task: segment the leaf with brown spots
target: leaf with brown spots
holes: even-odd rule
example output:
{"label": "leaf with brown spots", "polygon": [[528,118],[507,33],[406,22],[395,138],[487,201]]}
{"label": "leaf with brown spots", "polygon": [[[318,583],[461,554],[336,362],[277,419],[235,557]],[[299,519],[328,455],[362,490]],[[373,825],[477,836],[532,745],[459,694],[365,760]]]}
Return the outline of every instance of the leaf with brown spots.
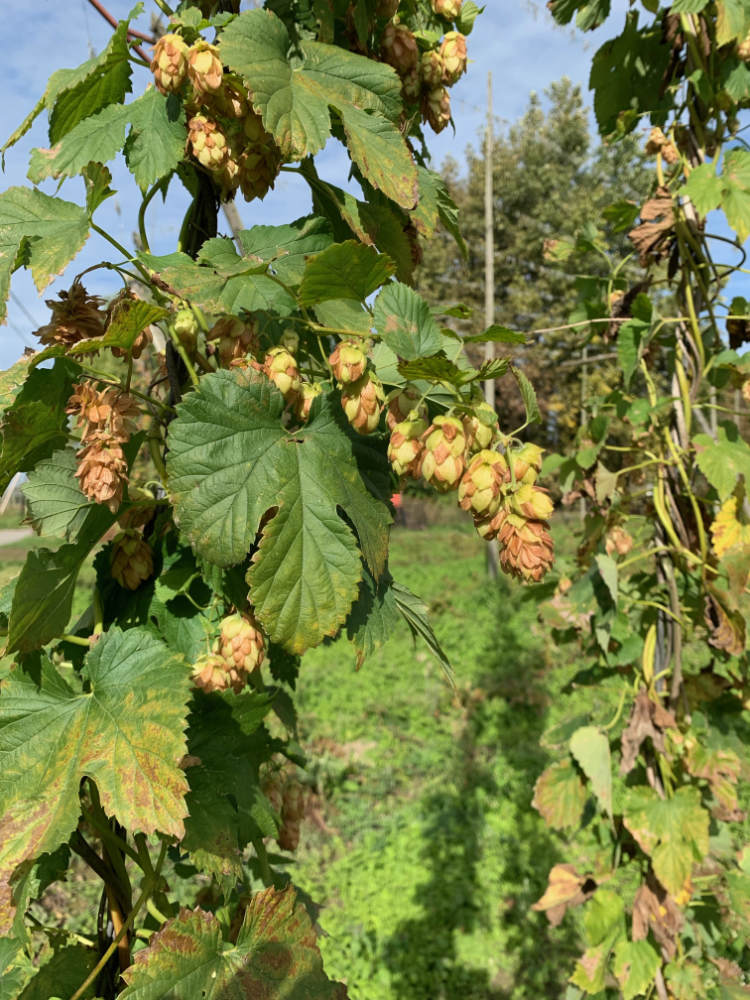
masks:
{"label": "leaf with brown spots", "polygon": [[596,882],[592,879],[579,875],[572,864],[556,864],[551,869],[548,878],[548,885],[542,897],[532,905],[531,910],[546,912],[547,918],[553,926],[557,926],[561,921],[566,911],[570,907],[584,903],[596,889]]}
{"label": "leaf with brown spots", "polygon": [[0,697],[0,933],[6,933],[13,917],[12,878],[20,866],[66,841],[77,824],[80,811],[78,793],[81,777],[90,776],[96,783],[104,808],[130,830],[183,836],[187,780],[178,765],[186,750],[185,731],[190,672],[180,658],[171,654],[165,644],[143,629],[135,628],[125,632],[112,628],[85,657],[84,676],[91,684],[88,691],[75,681],[67,682],[45,658],[38,679],[16,669],[4,685]]}
{"label": "leaf with brown spots", "polygon": [[568,756],[566,758],[551,765],[541,774],[536,783],[532,803],[551,827],[555,829],[563,829],[567,827],[577,827],[580,822],[586,799],[586,789],[581,777]]}
{"label": "leaf with brown spots", "polygon": [[123,974],[127,986],[120,1000],[183,1000],[200,997],[206,1000],[348,1000],[344,984],[332,982],[325,974],[312,922],[303,905],[298,902],[294,888],[289,887],[281,891],[271,888],[256,893],[248,906],[236,943],[223,940],[219,922],[213,914],[199,910],[183,910],[152,937],[148,947],[137,954],[134,964]]}
{"label": "leaf with brown spots", "polygon": [[678,727],[674,716],[660,704],[651,700],[643,688],[636,697],[628,723],[621,736],[622,755],[620,769],[622,775],[628,774],[634,767],[641,745],[646,739],[650,739],[656,751],[663,754],[665,750],[663,735],[665,729]]}

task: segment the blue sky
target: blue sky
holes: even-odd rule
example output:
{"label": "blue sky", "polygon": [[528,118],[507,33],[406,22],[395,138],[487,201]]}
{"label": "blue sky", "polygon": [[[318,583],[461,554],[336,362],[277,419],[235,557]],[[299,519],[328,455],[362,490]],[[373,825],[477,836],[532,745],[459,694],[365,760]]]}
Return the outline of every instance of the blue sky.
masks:
{"label": "blue sky", "polygon": [[[493,107],[502,127],[517,119],[525,110],[531,90],[540,92],[565,74],[585,89],[590,59],[597,46],[621,25],[626,0],[615,0],[616,13],[605,28],[587,36],[556,26],[540,0],[488,0],[486,12],[478,19],[469,41],[470,71],[451,91],[456,128],[431,139],[436,165],[448,154],[460,159],[466,146],[475,142],[484,120],[487,72],[493,72]],[[4,36],[15,41],[5,47],[2,74],[3,109],[0,125],[3,140],[21,121],[43,91],[48,75],[56,68],[76,66],[105,46],[112,29],[85,0],[36,0],[31,20],[27,0],[2,0]],[[108,254],[107,246],[93,234],[79,256],[62,276],[39,296],[27,271],[14,274],[7,324],[0,328],[0,368],[13,364],[25,346],[36,343],[30,332],[46,321],[48,312],[43,300],[60,288],[68,287],[76,273]],[[294,176],[281,174],[275,189],[263,202],[237,202],[245,225],[288,221],[310,210],[306,186]],[[100,207],[96,221],[129,248],[137,189],[121,160],[110,165],[118,195]],[[154,253],[174,250],[186,201],[175,183],[165,206],[152,209],[149,214],[149,235]],[[24,183],[30,148],[48,145],[45,118],[40,118],[26,137],[8,152],[2,188]],[[319,158],[320,175],[340,184],[345,182],[348,162],[342,148],[332,139]],[[107,295],[119,286],[101,270],[86,278],[89,290]],[[116,17],[126,16],[132,5],[131,0],[103,0]],[[83,182],[75,179],[64,183],[61,196],[79,201]],[[137,69],[132,87],[137,95],[151,74]],[[156,8],[146,0],[146,12],[134,26],[149,31],[149,10]],[[57,185],[46,181],[41,189],[54,194]]]}

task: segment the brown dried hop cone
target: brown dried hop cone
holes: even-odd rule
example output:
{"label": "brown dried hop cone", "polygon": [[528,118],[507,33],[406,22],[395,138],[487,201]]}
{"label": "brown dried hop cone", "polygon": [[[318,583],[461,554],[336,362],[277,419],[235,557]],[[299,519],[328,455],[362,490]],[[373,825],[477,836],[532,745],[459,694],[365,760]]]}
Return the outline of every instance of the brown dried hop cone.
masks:
{"label": "brown dried hop cone", "polygon": [[153,573],[153,557],[151,548],[138,530],[125,530],[116,536],[113,542],[110,566],[112,576],[121,587],[131,590],[136,590],[141,583],[149,579]]}
{"label": "brown dried hop cone", "polygon": [[205,338],[210,342],[216,342],[216,347],[220,362],[223,366],[228,367],[233,360],[242,358],[249,354],[257,354],[260,347],[258,336],[254,327],[233,316],[226,316],[220,318],[213,326]]}
{"label": "brown dried hop cone", "polygon": [[450,122],[451,116],[450,97],[445,87],[439,87],[428,91],[423,95],[422,104],[422,116],[436,133],[440,133]]}
{"label": "brown dried hop cone", "polygon": [[263,366],[263,371],[276,386],[289,403],[295,403],[299,392],[301,383],[296,359],[285,347],[277,346],[270,349],[266,354]]}
{"label": "brown dried hop cone", "polygon": [[438,51],[427,51],[422,54],[420,62],[420,70],[422,79],[428,89],[434,89],[440,86],[443,82],[444,70],[444,66],[442,57]]}
{"label": "brown dried hop cone", "polygon": [[310,410],[314,401],[322,392],[322,386],[317,383],[310,383],[304,382],[301,386],[296,408],[298,418],[303,422],[309,418]]}
{"label": "brown dried hop cone", "polygon": [[228,141],[226,135],[219,125],[202,114],[197,114],[188,121],[188,144],[193,155],[207,170],[219,171],[225,164],[229,154]]}
{"label": "brown dried hop cone", "polygon": [[449,85],[454,84],[466,70],[467,62],[467,48],[465,36],[459,32],[452,31],[446,33],[440,47],[439,51],[443,61],[444,69],[443,82]]}
{"label": "brown dried hop cone", "polygon": [[291,777],[284,786],[281,813],[282,822],[277,838],[278,845],[284,850],[293,851],[297,849],[300,837],[300,826],[304,813],[305,797],[302,785]]}
{"label": "brown dried hop cone", "polygon": [[344,384],[357,381],[364,373],[367,366],[367,356],[360,342],[350,339],[339,341],[329,358],[329,363],[335,378],[339,383]]}
{"label": "brown dried hop cone", "polygon": [[187,74],[198,98],[207,93],[218,91],[223,81],[223,68],[218,49],[204,40],[199,40],[190,47],[187,57]]}
{"label": "brown dried hop cone", "polygon": [[526,519],[513,513],[508,513],[502,509],[497,515],[502,521],[497,537],[500,544],[500,566],[508,574],[527,581],[538,582],[547,572],[554,560],[554,548],[551,536],[544,522]]}
{"label": "brown dried hop cone", "polygon": [[416,408],[415,418],[427,419],[427,409],[424,403],[420,402],[421,394],[416,388],[408,386],[392,396],[388,403],[386,418],[386,424],[391,432],[398,423],[407,419]]}
{"label": "brown dried hop cone", "polygon": [[82,284],[76,280],[68,291],[60,291],[58,301],[46,299],[46,304],[52,311],[50,322],[34,331],[44,345],[57,343],[69,346],[86,339],[103,336],[106,315],[101,309],[103,302],[99,297],[89,295]]}
{"label": "brown dried hop cone", "polygon": [[122,500],[124,486],[127,481],[127,465],[119,441],[108,434],[93,435],[85,446],[77,452],[78,466],[75,476],[79,479],[82,492],[90,499],[98,503],[107,505],[112,512],[116,512]]}
{"label": "brown dried hop cone", "polygon": [[91,383],[83,382],[75,385],[74,390],[68,401],[66,412],[75,416],[77,425],[82,427],[83,444],[94,434],[108,434],[120,441],[126,441],[136,429],[136,421],[140,414],[138,405],[133,397],[114,388],[108,388],[98,392]]}
{"label": "brown dried hop cone", "polygon": [[507,464],[503,456],[492,450],[481,450],[470,462],[458,486],[458,502],[462,509],[473,512],[479,518],[491,518],[499,509],[502,497],[501,493],[503,486],[509,477]]}
{"label": "brown dried hop cone", "polygon": [[262,664],[265,653],[265,643],[263,634],[252,612],[232,614],[221,621],[218,651],[225,661],[229,670],[235,670],[244,683],[248,675]]}
{"label": "brown dried hop cone", "polygon": [[403,77],[412,71],[417,69],[419,60],[419,52],[415,36],[406,26],[390,22],[385,27],[381,41],[381,53],[383,60],[389,64]]}
{"label": "brown dried hop cone", "polygon": [[164,94],[172,93],[178,91],[186,77],[188,62],[188,46],[180,35],[174,34],[165,34],[156,42],[150,67],[157,88]]}
{"label": "brown dried hop cone", "polygon": [[428,426],[426,420],[419,418],[413,410],[413,416],[395,425],[392,430],[388,450],[388,458],[397,476],[409,475],[415,477],[419,476],[419,464],[424,448],[422,438]]}
{"label": "brown dried hop cone", "polygon": [[341,393],[341,403],[350,425],[361,434],[370,434],[377,428],[385,397],[381,381],[373,374],[367,371],[359,380],[345,384]]}
{"label": "brown dried hop cone", "polygon": [[432,0],[433,11],[439,16],[451,21],[455,21],[458,17],[461,11],[463,0]]}
{"label": "brown dried hop cone", "polygon": [[437,416],[423,436],[424,449],[419,470],[423,478],[441,491],[448,491],[457,487],[465,468],[466,440],[461,420],[450,416]]}

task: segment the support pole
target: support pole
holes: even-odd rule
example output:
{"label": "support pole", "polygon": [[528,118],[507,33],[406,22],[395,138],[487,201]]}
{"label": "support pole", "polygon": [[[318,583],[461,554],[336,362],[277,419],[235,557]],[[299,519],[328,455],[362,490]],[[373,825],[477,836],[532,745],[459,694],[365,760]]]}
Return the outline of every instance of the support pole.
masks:
{"label": "support pole", "polygon": [[[492,75],[490,71],[487,78],[487,113],[485,155],[484,218],[485,240],[485,306],[484,311],[485,329],[494,324],[494,246],[493,191],[493,154],[494,148],[492,94]],[[499,567],[499,551],[495,544],[491,543],[486,546],[487,572],[491,579],[497,579]],[[495,406],[495,380],[484,381],[484,399],[494,410]],[[486,342],[484,352],[485,361],[491,361],[494,355],[494,342]]]}

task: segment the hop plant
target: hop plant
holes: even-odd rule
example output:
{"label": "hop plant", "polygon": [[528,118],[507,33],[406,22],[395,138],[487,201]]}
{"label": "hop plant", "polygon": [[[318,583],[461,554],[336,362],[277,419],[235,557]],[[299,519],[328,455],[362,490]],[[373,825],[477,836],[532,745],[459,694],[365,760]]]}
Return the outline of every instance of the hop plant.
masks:
{"label": "hop plant", "polygon": [[150,67],[156,87],[164,94],[172,93],[180,89],[186,77],[188,65],[188,46],[180,35],[170,33],[162,36],[156,43]]}
{"label": "hop plant", "polygon": [[227,137],[217,122],[211,120],[202,114],[197,114],[191,118],[188,124],[188,142],[193,155],[201,165],[210,170],[216,171],[223,167],[226,162],[229,152]]}
{"label": "hop plant", "polygon": [[68,291],[60,291],[58,300],[46,300],[46,304],[53,312],[49,323],[37,329],[34,333],[44,345],[59,344],[70,346],[84,340],[102,336],[104,332],[105,314],[101,309],[103,302],[99,297],[89,295],[81,283],[77,280]]}
{"label": "hop plant", "polygon": [[434,132],[439,133],[449,124],[451,117],[450,97],[445,87],[439,87],[428,91],[423,95],[422,108],[423,119],[427,121]]}
{"label": "hop plant", "polygon": [[420,473],[425,480],[441,491],[447,491],[457,487],[465,468],[466,440],[461,420],[450,416],[437,416],[423,435],[424,450],[420,465]]}
{"label": "hop plant", "polygon": [[419,52],[415,35],[406,26],[389,22],[384,29],[381,44],[381,53],[384,61],[390,64],[402,78],[418,68]]}
{"label": "hop plant", "polygon": [[383,389],[379,379],[373,373],[367,372],[355,382],[346,383],[341,394],[341,403],[350,425],[361,434],[370,434],[377,428],[385,398]]}
{"label": "hop plant", "polygon": [[445,69],[442,57],[438,51],[430,50],[422,54],[420,62],[420,70],[422,79],[428,89],[434,89],[440,87],[443,81]]}
{"label": "hop plant", "polygon": [[416,418],[427,420],[427,409],[424,403],[420,402],[421,394],[416,388],[406,387],[391,397],[388,403],[386,418],[386,424],[391,432],[398,423],[407,419],[414,412]]}
{"label": "hop plant", "polygon": [[342,384],[354,382],[361,378],[365,371],[367,364],[367,355],[363,350],[360,343],[354,340],[341,340],[329,356],[329,363],[335,378]]}
{"label": "hop plant", "polygon": [[308,419],[312,405],[315,399],[322,394],[322,388],[320,384],[316,383],[308,383],[306,382],[301,384],[300,392],[297,402],[297,415],[300,421],[304,422]]}
{"label": "hop plant", "polygon": [[205,94],[218,91],[222,85],[223,79],[223,67],[216,47],[201,39],[191,46],[187,55],[187,73],[196,95],[200,97]]}
{"label": "hop plant", "polygon": [[422,437],[427,429],[427,421],[421,418],[413,410],[413,415],[392,427],[388,450],[388,458],[397,476],[410,475],[416,477],[419,473],[419,463],[424,447]]}
{"label": "hop plant", "polygon": [[480,451],[470,462],[458,486],[458,502],[462,509],[473,512],[479,518],[493,517],[500,507],[502,487],[509,477],[508,467],[504,457],[497,452],[485,449]]}
{"label": "hop plant", "polygon": [[254,670],[261,666],[265,653],[265,643],[263,634],[253,614],[249,611],[242,614],[234,614],[223,619],[221,625],[218,651],[226,663],[228,672],[234,669],[243,680]]}
{"label": "hop plant", "polygon": [[288,402],[295,402],[300,388],[300,380],[297,362],[291,353],[285,347],[277,346],[270,349],[266,354],[263,367],[263,371],[273,382]]}
{"label": "hop plant", "polygon": [[440,46],[439,51],[443,61],[444,71],[443,82],[448,85],[454,84],[466,70],[467,62],[467,48],[465,36],[459,32],[451,31],[446,33]]}
{"label": "hop plant", "polygon": [[463,0],[432,0],[432,7],[435,14],[449,21],[455,21],[459,16],[461,11]]}
{"label": "hop plant", "polygon": [[110,565],[111,575],[120,586],[129,590],[135,590],[153,575],[153,556],[151,548],[139,531],[128,529],[118,534],[113,541]]}

